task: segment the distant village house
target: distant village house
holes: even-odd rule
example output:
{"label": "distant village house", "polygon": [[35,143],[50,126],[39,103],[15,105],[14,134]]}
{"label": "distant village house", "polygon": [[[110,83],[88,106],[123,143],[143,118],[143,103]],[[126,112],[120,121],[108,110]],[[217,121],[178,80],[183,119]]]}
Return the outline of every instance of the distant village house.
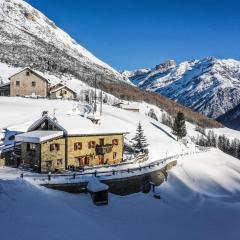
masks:
{"label": "distant village house", "polygon": [[9,76],[10,84],[10,96],[34,96],[47,97],[48,95],[48,90],[50,86],[50,84],[49,80],[39,74],[35,71],[29,68],[24,68],[24,69],[10,77]]}
{"label": "distant village house", "polygon": [[49,92],[50,96],[50,98],[55,98],[66,99],[71,100],[76,98],[77,97],[77,93],[74,90],[67,86],[61,83],[59,83],[51,87]]}
{"label": "distant village house", "polygon": [[18,72],[10,77],[9,76],[10,83],[0,84],[0,96],[9,96],[16,97],[14,96],[29,97],[39,97],[46,98],[48,97],[54,99],[64,99],[71,100],[76,99],[77,95],[76,91],[61,82],[54,85],[51,85],[49,80],[41,74],[36,71],[31,69],[32,68],[27,67]]}

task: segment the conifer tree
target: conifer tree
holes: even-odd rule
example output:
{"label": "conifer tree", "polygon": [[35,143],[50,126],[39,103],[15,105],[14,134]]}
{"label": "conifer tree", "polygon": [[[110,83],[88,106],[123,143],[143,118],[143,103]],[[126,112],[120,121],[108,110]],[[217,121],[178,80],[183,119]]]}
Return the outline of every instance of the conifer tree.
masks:
{"label": "conifer tree", "polygon": [[135,136],[132,140],[133,142],[133,146],[132,146],[135,152],[138,153],[148,153],[148,148],[147,148],[148,146],[146,138],[144,135],[144,132],[141,124],[139,121],[139,124],[138,124]]}
{"label": "conifer tree", "polygon": [[183,113],[182,112],[178,112],[176,117],[175,117],[172,129],[172,133],[177,136],[178,139],[180,139],[186,136],[187,132],[186,130],[185,117]]}

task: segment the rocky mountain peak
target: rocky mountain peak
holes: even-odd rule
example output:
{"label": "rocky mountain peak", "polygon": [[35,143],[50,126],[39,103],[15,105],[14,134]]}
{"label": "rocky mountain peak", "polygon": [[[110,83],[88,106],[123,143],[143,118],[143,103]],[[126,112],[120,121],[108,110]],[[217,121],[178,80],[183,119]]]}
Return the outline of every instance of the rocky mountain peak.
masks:
{"label": "rocky mountain peak", "polygon": [[0,0],[0,40],[0,62],[9,64],[13,66],[20,67],[30,66],[37,70],[44,72],[47,71],[56,74],[69,74],[83,81],[87,82],[94,77],[97,72],[103,75],[103,79],[124,81],[124,78],[115,70],[107,64],[97,58],[73,39],[65,32],[56,26],[56,24],[39,11],[24,1],[22,0]]}
{"label": "rocky mountain peak", "polygon": [[159,64],[155,66],[155,69],[159,71],[166,71],[172,68],[176,67],[177,64],[176,64],[175,60],[168,60],[163,63]]}

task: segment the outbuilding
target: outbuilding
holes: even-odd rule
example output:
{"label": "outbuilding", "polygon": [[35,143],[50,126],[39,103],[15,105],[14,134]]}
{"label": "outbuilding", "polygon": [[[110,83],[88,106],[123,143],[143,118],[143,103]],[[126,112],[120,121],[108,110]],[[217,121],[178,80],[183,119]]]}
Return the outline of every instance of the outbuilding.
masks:
{"label": "outbuilding", "polygon": [[96,177],[94,177],[88,182],[87,189],[90,194],[93,201],[95,205],[107,205],[108,203],[108,192],[109,186],[105,184],[100,182]]}
{"label": "outbuilding", "polygon": [[0,87],[0,96],[9,96],[10,94],[10,83],[3,83],[5,84],[1,84]]}
{"label": "outbuilding", "polygon": [[59,84],[59,86],[55,88],[52,88],[50,92],[50,97],[53,98],[57,98],[71,100],[76,98],[77,94],[74,90],[69,87],[68,86]]}

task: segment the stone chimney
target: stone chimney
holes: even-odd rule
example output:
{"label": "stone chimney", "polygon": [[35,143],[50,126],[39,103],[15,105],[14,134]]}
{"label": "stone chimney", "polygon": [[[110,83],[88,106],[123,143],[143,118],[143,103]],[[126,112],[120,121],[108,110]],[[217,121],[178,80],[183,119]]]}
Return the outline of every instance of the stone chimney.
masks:
{"label": "stone chimney", "polygon": [[46,115],[48,115],[48,111],[43,111],[42,113],[42,117]]}

